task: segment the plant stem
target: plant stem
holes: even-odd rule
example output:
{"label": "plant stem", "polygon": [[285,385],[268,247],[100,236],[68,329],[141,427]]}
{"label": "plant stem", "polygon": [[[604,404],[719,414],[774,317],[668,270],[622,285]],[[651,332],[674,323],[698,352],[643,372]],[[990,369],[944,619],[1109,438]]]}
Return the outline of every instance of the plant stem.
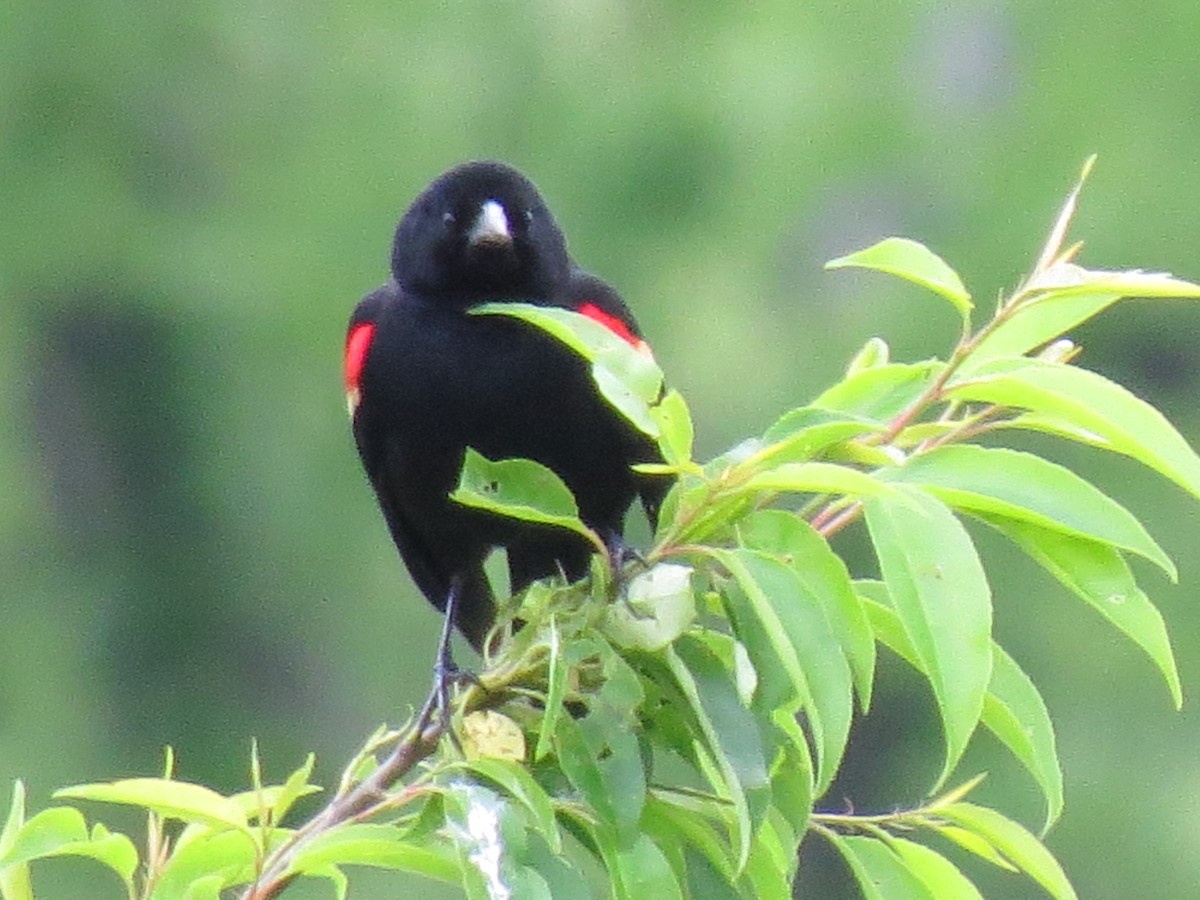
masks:
{"label": "plant stem", "polygon": [[289,870],[299,851],[319,836],[339,825],[364,818],[391,803],[386,791],[421,761],[433,753],[447,728],[439,708],[439,687],[434,685],[421,710],[409,726],[394,737],[397,745],[369,776],[335,796],[326,807],[299,829],[280,847],[269,856],[259,877],[242,895],[242,900],[269,900],[278,896],[297,876]]}
{"label": "plant stem", "polygon": [[828,518],[818,526],[815,520],[812,524],[815,530],[827,539],[858,518],[863,510],[862,503],[856,501],[833,516]]}

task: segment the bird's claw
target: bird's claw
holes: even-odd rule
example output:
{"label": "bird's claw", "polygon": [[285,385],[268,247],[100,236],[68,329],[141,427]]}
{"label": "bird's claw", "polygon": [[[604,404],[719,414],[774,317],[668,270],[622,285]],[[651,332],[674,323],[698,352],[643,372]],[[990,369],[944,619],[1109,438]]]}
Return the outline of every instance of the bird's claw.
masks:
{"label": "bird's claw", "polygon": [[448,736],[455,748],[461,753],[463,749],[458,736],[453,727],[452,718],[451,691],[455,686],[472,685],[481,686],[481,682],[475,673],[460,668],[447,653],[439,653],[434,666],[433,686],[431,691],[434,701],[430,717],[431,724],[435,723],[439,732]]}
{"label": "bird's claw", "polygon": [[639,550],[624,540],[623,535],[614,530],[603,535],[604,542],[608,552],[608,560],[613,579],[613,597],[630,607],[630,612],[635,612],[628,599],[628,587],[635,577],[648,569],[648,562]]}
{"label": "bird's claw", "polygon": [[483,685],[474,673],[462,669],[454,662],[451,651],[451,638],[458,597],[462,587],[460,578],[456,577],[452,581],[446,597],[443,626],[433,667],[433,682],[429,699],[427,703],[425,720],[428,725],[435,725],[440,733],[448,735],[452,743],[461,754],[462,746],[452,726],[451,689],[454,685],[466,684]]}
{"label": "bird's claw", "polygon": [[607,551],[609,564],[612,571],[619,577],[627,567],[635,566],[643,570],[647,566],[645,558],[638,549],[627,543],[621,533],[615,530],[605,532],[602,536]]}

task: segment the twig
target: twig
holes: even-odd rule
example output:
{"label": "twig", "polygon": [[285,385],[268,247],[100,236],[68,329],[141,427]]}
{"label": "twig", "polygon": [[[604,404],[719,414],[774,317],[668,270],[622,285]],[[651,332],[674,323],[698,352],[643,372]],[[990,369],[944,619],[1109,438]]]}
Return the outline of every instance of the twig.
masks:
{"label": "twig", "polygon": [[435,684],[419,713],[409,726],[394,737],[397,745],[369,776],[333,798],[328,805],[299,829],[282,845],[270,854],[259,877],[242,895],[241,900],[273,900],[295,879],[297,873],[288,872],[299,851],[316,838],[341,824],[357,820],[388,804],[387,790],[419,763],[434,752],[447,727],[440,705],[440,686]]}
{"label": "twig", "polygon": [[863,507],[861,502],[856,501],[843,509],[836,515],[826,520],[819,526],[813,526],[821,535],[827,539],[858,518],[863,513]]}

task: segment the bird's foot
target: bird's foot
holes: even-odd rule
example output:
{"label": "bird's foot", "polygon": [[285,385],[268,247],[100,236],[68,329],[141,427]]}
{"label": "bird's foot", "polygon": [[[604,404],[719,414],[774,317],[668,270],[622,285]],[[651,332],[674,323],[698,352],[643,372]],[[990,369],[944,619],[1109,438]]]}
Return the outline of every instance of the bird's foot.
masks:
{"label": "bird's foot", "polygon": [[461,581],[456,577],[451,582],[447,595],[443,626],[438,645],[433,668],[433,685],[423,713],[425,727],[434,726],[438,733],[448,735],[455,747],[462,753],[462,746],[452,724],[451,688],[463,684],[482,685],[474,673],[462,669],[454,662],[451,650],[451,640],[458,597],[461,589]]}
{"label": "bird's foot", "polygon": [[451,742],[460,753],[464,750],[453,726],[451,698],[452,690],[457,687],[467,685],[481,686],[481,682],[475,673],[461,668],[455,663],[446,647],[444,652],[440,651],[434,665],[431,695],[433,706],[430,712],[430,724],[436,724],[437,731],[448,736]]}
{"label": "bird's foot", "polygon": [[647,568],[646,560],[639,550],[626,542],[622,534],[617,531],[606,531],[601,536],[607,549],[610,568],[617,578],[623,577],[627,569],[634,569],[633,575]]}
{"label": "bird's foot", "polygon": [[646,615],[640,612],[629,602],[628,587],[633,580],[649,568],[645,558],[638,549],[627,543],[619,532],[606,532],[603,537],[608,553],[609,566],[612,574],[613,597],[623,603],[635,617],[641,618]]}

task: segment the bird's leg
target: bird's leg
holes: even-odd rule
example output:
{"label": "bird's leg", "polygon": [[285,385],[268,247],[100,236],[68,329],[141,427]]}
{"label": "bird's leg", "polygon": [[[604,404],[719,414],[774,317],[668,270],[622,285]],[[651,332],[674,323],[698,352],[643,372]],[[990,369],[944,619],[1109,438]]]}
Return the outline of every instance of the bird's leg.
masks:
{"label": "bird's leg", "polygon": [[474,680],[474,675],[465,675],[454,662],[451,651],[451,640],[454,628],[455,614],[462,585],[462,576],[453,576],[447,591],[443,623],[433,667],[433,682],[430,695],[421,713],[422,729],[436,723],[438,731],[447,735],[456,748],[462,751],[461,743],[451,726],[450,688],[453,683],[465,677]]}
{"label": "bird's leg", "polygon": [[625,604],[631,614],[638,618],[644,617],[645,613],[640,613],[630,604],[627,589],[633,578],[647,570],[646,560],[636,548],[625,542],[623,535],[617,529],[601,533],[608,552],[609,567],[613,575],[613,586],[615,598]]}
{"label": "bird's leg", "polygon": [[620,531],[613,529],[602,532],[601,536],[607,549],[610,568],[619,578],[627,565],[635,563],[644,568],[645,560],[638,550],[625,542],[624,538]]}
{"label": "bird's leg", "polygon": [[462,577],[456,575],[451,578],[447,592],[442,631],[439,640],[434,665],[434,691],[437,697],[438,713],[443,729],[453,736],[450,724],[449,688],[452,681],[456,680],[460,672],[452,657],[451,642],[458,599],[462,586]]}

